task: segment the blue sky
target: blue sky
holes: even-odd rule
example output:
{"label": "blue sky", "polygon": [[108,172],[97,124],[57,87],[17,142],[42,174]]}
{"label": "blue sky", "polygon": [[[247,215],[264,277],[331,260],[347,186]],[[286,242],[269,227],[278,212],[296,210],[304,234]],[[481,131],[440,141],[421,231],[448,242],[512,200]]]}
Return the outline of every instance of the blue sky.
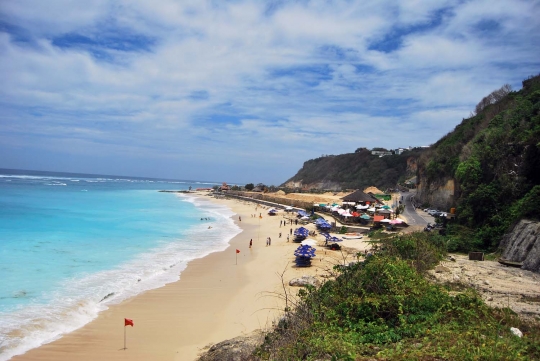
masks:
{"label": "blue sky", "polygon": [[437,1],[431,0],[392,1],[342,0],[253,1],[91,0],[1,0],[0,11],[0,168],[13,168],[235,182],[279,184],[295,174],[306,160],[325,154],[349,153],[360,147],[399,147],[429,145],[450,131],[468,115],[480,99],[506,83],[519,90],[523,79],[540,72],[540,1],[504,0]]}

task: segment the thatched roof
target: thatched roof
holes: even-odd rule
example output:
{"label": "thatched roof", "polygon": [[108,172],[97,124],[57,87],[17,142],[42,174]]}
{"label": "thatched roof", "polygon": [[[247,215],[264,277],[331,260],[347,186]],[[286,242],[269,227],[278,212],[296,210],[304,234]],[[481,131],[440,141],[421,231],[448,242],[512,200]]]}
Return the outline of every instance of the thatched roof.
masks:
{"label": "thatched roof", "polygon": [[348,202],[357,202],[355,203],[364,202],[369,202],[374,203],[372,202],[381,203],[376,198],[368,194],[367,194],[360,190],[358,190],[342,198],[343,201]]}

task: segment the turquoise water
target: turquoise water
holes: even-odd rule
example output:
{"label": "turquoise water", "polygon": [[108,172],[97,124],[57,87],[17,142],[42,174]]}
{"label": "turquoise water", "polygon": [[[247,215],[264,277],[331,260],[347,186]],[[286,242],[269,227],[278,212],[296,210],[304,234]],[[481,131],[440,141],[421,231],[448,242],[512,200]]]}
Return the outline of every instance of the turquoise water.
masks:
{"label": "turquoise water", "polygon": [[230,239],[241,231],[231,220],[232,212],[226,208],[212,204],[203,198],[195,198],[173,193],[158,192],[158,190],[185,190],[189,187],[212,187],[210,183],[36,172],[0,170],[0,360],[7,360],[11,357],[48,342],[89,322],[110,304],[119,302],[146,290],[159,287],[179,279],[179,275],[189,261],[226,248]]}

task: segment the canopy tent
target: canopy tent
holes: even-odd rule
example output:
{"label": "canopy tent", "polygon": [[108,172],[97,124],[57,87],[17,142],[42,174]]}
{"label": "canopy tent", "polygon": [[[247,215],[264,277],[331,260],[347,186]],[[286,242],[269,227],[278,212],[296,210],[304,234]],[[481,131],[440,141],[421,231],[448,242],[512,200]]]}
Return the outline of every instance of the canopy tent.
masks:
{"label": "canopy tent", "polygon": [[294,209],[290,206],[288,206],[284,208],[286,209],[284,210],[288,211],[292,211]]}
{"label": "canopy tent", "polygon": [[322,230],[328,230],[332,228],[330,224],[325,220],[321,218],[318,218],[315,222],[317,228],[321,229]]}
{"label": "canopy tent", "polygon": [[309,233],[309,230],[303,227],[298,227],[294,232],[294,242],[300,242],[308,237]]}
{"label": "canopy tent", "polygon": [[361,216],[359,215],[361,214],[357,212],[353,212],[352,215],[352,216],[357,217]]}
{"label": "canopy tent", "polygon": [[328,242],[341,242],[344,240],[337,237],[333,236],[326,240]]}
{"label": "canopy tent", "polygon": [[372,208],[368,208],[367,211],[370,212],[375,212],[376,210],[373,206]]}
{"label": "canopy tent", "polygon": [[298,210],[297,213],[299,216],[304,217],[309,217],[309,215],[306,211],[302,210]]}
{"label": "canopy tent", "polygon": [[363,215],[359,217],[366,220],[370,220],[372,218],[368,215],[364,214],[365,215]]}
{"label": "canopy tent", "polygon": [[383,219],[379,221],[382,223],[389,223],[392,221],[388,219]]}
{"label": "canopy tent", "polygon": [[295,263],[297,267],[307,267],[311,266],[311,258],[315,257],[315,253],[316,249],[313,247],[309,245],[305,244],[300,246],[295,250],[294,254],[296,258],[295,259]]}

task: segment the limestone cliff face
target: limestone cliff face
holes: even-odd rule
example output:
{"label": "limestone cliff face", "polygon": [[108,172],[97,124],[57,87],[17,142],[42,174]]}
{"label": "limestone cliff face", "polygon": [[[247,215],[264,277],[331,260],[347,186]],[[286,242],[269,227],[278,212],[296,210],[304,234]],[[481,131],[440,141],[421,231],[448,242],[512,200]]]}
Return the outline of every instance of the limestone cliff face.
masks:
{"label": "limestone cliff face", "polygon": [[303,183],[303,179],[298,181],[290,181],[283,184],[286,187],[290,188],[311,189],[321,189],[333,191],[338,191],[342,189],[341,183],[330,181],[325,181],[309,183]]}
{"label": "limestone cliff face", "polygon": [[409,176],[416,175],[418,167],[418,162],[417,164],[418,158],[416,157],[410,157],[408,158],[407,159],[407,163],[406,174]]}
{"label": "limestone cliff face", "polygon": [[416,197],[420,202],[429,204],[430,206],[444,211],[448,211],[455,206],[456,202],[457,185],[455,180],[451,178],[442,180],[436,183],[428,183],[420,177],[420,181],[417,186],[417,195]]}
{"label": "limestone cliff face", "polygon": [[540,222],[538,222],[527,220],[521,220],[512,230],[503,237],[500,247],[503,251],[502,254],[502,258],[515,262],[522,262],[523,264],[522,269],[540,273]]}

